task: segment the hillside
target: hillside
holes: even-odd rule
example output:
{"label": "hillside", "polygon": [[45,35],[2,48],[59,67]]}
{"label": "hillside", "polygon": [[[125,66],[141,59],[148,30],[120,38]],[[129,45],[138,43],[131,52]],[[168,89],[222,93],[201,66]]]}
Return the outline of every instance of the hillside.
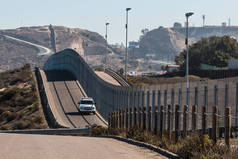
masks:
{"label": "hillside", "polygon": [[[52,31],[49,26],[38,26],[36,27],[23,27],[15,29],[0,30],[0,56],[2,57],[0,63],[0,70],[6,70],[13,69],[19,67],[24,64],[29,63],[32,67],[37,66],[42,67],[44,63],[50,55],[39,56],[36,54],[40,51],[36,47],[17,41],[5,37],[2,35],[7,35],[13,37],[46,47],[52,50],[52,54],[55,46],[57,52],[65,49],[70,48],[74,49],[78,52],[83,56],[87,55],[90,59],[89,61],[93,66],[96,62],[100,66],[103,62],[103,56],[113,51],[109,48],[106,52],[106,42],[104,38],[96,32],[92,32],[87,30],[76,28],[69,28],[62,26],[52,26],[54,34],[52,34]],[[54,41],[51,40],[54,39]]]}
{"label": "hillside", "polygon": [[[169,28],[159,27],[148,32],[140,39],[139,44],[140,48],[136,49],[137,53],[138,56],[143,57],[147,54],[155,54],[156,59],[173,59],[174,55],[178,54],[179,53],[184,49],[185,49],[185,44],[186,28],[182,27],[178,28]],[[206,26],[204,27],[190,27],[189,30],[189,37],[190,43],[192,43],[196,42],[202,38],[202,37],[219,36],[229,35],[236,39],[238,39],[238,27],[233,26],[227,27],[229,26],[224,27],[220,26]]]}
{"label": "hillside", "polygon": [[36,82],[33,74],[29,64],[28,64],[23,67],[13,70],[6,71],[0,73],[0,129],[6,130],[25,129],[37,129],[48,128],[48,125],[45,119],[42,108],[40,105],[39,97],[37,91]]}
{"label": "hillside", "polygon": [[143,56],[145,54],[152,54],[165,56],[169,54],[171,55],[172,54],[173,55],[181,51],[185,48],[184,41],[184,36],[178,32],[172,30],[167,28],[160,27],[160,28],[149,31],[145,36],[143,36],[139,42],[139,44],[140,48],[138,49],[139,53]]}

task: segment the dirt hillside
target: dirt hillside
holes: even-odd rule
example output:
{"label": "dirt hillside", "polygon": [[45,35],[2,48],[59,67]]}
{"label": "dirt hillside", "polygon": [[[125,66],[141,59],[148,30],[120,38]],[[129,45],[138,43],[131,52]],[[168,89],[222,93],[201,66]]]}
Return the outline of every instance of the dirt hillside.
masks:
{"label": "dirt hillside", "polygon": [[3,72],[0,73],[0,129],[6,130],[23,129],[37,129],[48,128],[48,125],[45,119],[42,108],[40,105],[39,96],[38,96],[36,84],[34,75],[29,64],[27,64],[20,68]]}

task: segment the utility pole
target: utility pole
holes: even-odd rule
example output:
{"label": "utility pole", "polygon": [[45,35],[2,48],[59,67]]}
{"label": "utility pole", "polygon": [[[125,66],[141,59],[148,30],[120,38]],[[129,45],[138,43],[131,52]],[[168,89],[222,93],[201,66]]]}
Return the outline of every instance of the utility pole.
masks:
{"label": "utility pole", "polygon": [[108,50],[107,37],[107,27],[109,24],[110,23],[105,23],[106,27],[106,36],[105,34],[106,42],[106,48],[105,61],[105,67],[107,65],[108,67],[107,55],[108,51],[106,50]]}
{"label": "utility pole", "polygon": [[126,46],[125,61],[125,78],[127,81],[127,67],[128,57],[128,53],[127,50],[128,52],[127,48],[128,50],[127,45],[128,41],[127,43],[128,39],[128,11],[132,9],[130,8],[126,8]]}
{"label": "utility pole", "polygon": [[189,28],[188,18],[194,14],[195,13],[190,12],[185,14],[186,18],[186,37],[185,41],[187,54],[186,55],[186,86],[187,90],[186,93],[187,91],[186,96],[186,103],[188,106],[189,102],[189,93],[188,95],[189,87],[189,54],[188,39],[188,26]]}
{"label": "utility pole", "polygon": [[203,28],[205,25],[205,15],[202,16],[203,20]]}

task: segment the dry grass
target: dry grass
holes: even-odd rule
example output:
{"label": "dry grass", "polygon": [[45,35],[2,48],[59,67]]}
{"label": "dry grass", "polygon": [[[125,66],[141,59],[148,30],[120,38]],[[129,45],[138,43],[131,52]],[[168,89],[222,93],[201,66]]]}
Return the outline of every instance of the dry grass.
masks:
{"label": "dry grass", "polygon": [[[157,77],[141,76],[128,76],[128,80],[130,84],[138,86],[145,86],[161,84],[172,84],[176,83],[185,82],[186,80],[186,78],[184,77],[173,77],[169,78],[161,77]],[[190,74],[189,78],[191,82],[194,81],[207,80],[207,78],[201,78],[197,76],[191,75]]]}
{"label": "dry grass", "polygon": [[32,129],[49,128],[43,114],[40,106],[39,101],[37,90],[36,83],[34,79],[34,75],[32,72],[29,64],[27,64],[21,68],[0,73],[0,89],[4,88],[4,91],[0,91],[0,129],[8,130],[19,129]]}
{"label": "dry grass", "polygon": [[164,149],[166,149],[179,155],[181,158],[186,159],[237,159],[238,153],[238,147],[234,146],[230,149],[228,149],[225,145],[222,140],[215,144],[209,138],[206,134],[202,137],[197,134],[193,134],[184,139],[179,139],[178,143],[174,143],[173,140],[169,140],[167,137],[166,132],[164,134],[162,138],[162,139],[150,132],[136,128],[131,129],[127,131],[122,130],[118,129],[109,129],[94,125],[92,129],[92,136],[118,135],[124,137],[143,142],[155,145]]}

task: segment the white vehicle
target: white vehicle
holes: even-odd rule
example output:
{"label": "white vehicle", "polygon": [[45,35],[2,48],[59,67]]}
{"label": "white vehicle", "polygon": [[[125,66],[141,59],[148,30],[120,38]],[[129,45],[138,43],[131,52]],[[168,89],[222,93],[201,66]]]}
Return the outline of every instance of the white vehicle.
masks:
{"label": "white vehicle", "polygon": [[83,97],[83,99],[82,97],[78,103],[78,108],[79,112],[86,113],[91,113],[95,114],[96,113],[96,109],[94,100],[92,98],[88,97]]}

